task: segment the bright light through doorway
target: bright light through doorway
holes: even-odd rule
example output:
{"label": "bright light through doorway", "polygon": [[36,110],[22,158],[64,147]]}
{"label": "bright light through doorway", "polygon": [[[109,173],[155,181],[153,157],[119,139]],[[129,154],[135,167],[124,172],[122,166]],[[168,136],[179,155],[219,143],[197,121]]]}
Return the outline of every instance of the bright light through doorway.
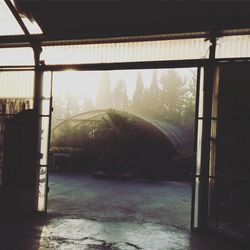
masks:
{"label": "bright light through doorway", "polygon": [[[77,96],[83,98],[87,98],[91,99],[94,104],[102,75],[104,71],[81,71],[67,70],[62,72],[54,72],[53,83],[53,92],[60,96],[65,97],[68,95]],[[130,99],[132,98],[135,88],[135,84],[138,71],[140,71],[142,76],[143,83],[145,88],[148,88],[152,80],[153,69],[144,69],[140,70],[119,70],[109,71],[109,75],[111,84],[111,90],[113,90],[117,82],[117,81],[121,80],[125,81],[128,97]],[[189,80],[192,76],[190,69],[178,69],[178,74],[184,79]],[[166,69],[157,69],[159,75]]]}

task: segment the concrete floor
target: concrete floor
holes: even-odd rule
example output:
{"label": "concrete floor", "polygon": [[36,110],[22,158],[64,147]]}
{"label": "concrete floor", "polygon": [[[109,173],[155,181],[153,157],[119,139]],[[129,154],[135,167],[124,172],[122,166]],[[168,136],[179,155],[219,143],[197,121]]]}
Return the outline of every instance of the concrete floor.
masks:
{"label": "concrete floor", "polygon": [[101,179],[94,179],[90,176],[86,176],[73,174],[50,175],[49,184],[50,188],[48,202],[48,211],[50,214],[63,215],[68,215],[101,222],[152,223],[167,226],[179,227],[185,230],[189,230],[190,226],[191,202],[191,185],[186,182],[156,182],[141,180],[127,180],[125,181]]}
{"label": "concrete floor", "polygon": [[48,214],[42,218],[26,221],[3,221],[0,225],[0,250],[42,250],[46,249],[71,250],[85,249],[90,250],[98,249],[107,250],[131,250],[135,249],[156,250],[242,250],[243,248],[224,239],[213,235],[201,235],[190,232],[190,210],[191,188],[189,183],[175,182],[149,182],[141,180],[122,181],[93,179],[89,176],[57,174],[50,176],[50,187],[48,209]]}

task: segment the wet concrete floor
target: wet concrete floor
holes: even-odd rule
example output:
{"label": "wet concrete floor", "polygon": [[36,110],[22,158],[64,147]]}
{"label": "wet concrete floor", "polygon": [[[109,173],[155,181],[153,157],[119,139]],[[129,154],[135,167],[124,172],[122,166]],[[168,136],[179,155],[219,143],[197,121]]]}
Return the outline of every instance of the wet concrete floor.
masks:
{"label": "wet concrete floor", "polygon": [[181,182],[150,182],[143,180],[135,180],[125,181],[93,179],[89,176],[57,174],[50,176],[50,189],[49,193],[48,214],[42,218],[25,221],[3,221],[0,225],[0,250],[42,250],[46,249],[71,250],[85,249],[90,250],[98,249],[107,250],[131,250],[135,249],[158,250],[241,250],[237,244],[233,244],[223,238],[213,235],[191,233],[190,228],[190,213],[191,187],[189,183]]}

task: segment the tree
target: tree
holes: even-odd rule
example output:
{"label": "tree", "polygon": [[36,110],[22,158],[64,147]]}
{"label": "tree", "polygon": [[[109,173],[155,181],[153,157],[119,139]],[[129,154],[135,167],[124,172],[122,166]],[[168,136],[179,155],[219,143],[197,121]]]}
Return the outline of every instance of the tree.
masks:
{"label": "tree", "polygon": [[94,109],[94,105],[92,99],[87,97],[84,98],[84,99],[82,112],[86,112],[90,111]]}
{"label": "tree", "polygon": [[65,100],[65,118],[68,118],[79,113],[81,109],[80,106],[80,97],[77,95],[71,94],[73,93],[68,93]]}
{"label": "tree", "polygon": [[80,98],[78,95],[75,95],[71,93],[69,93],[66,95],[67,96],[63,98],[60,94],[58,95],[53,96],[53,112],[52,116],[53,122],[53,126],[57,124],[62,120],[66,118],[68,118],[74,115],[79,113],[81,111]]}
{"label": "tree", "polygon": [[158,79],[157,78],[157,71],[154,69],[153,71],[151,85],[150,83],[149,90],[150,92],[152,97],[155,99],[158,99],[159,95]]}
{"label": "tree", "polygon": [[102,166],[102,170],[109,172],[117,172],[124,171],[124,166],[125,168],[129,165],[126,163],[130,157],[129,156],[129,152],[131,147],[134,143],[130,141],[134,139],[133,132],[134,127],[130,119],[129,115],[127,113],[113,110],[109,110],[99,123],[97,125],[95,133],[95,149],[99,158],[99,162]]}
{"label": "tree", "polygon": [[153,70],[152,79],[151,83],[148,89],[145,89],[143,97],[143,101],[145,109],[145,114],[151,117],[157,117],[159,116],[160,104],[159,93],[160,95],[159,85],[158,87],[157,71],[155,70]]}
{"label": "tree", "polygon": [[65,101],[62,96],[61,94],[56,94],[58,95],[53,96],[53,105],[52,122],[52,127],[56,126],[59,123],[64,119],[65,119],[66,114],[65,113]]}
{"label": "tree", "polygon": [[195,107],[196,99],[196,88],[197,76],[195,71],[193,70],[191,70],[192,76],[191,80],[188,82],[185,93],[184,92],[183,101],[184,111],[182,123],[183,126],[188,128],[192,128],[194,127],[195,111],[196,105]]}
{"label": "tree", "polygon": [[98,109],[103,109],[110,108],[111,106],[111,96],[112,98],[111,91],[111,87],[110,78],[108,72],[103,72],[102,76],[101,77],[100,83],[96,98],[95,107]]}
{"label": "tree", "polygon": [[128,101],[127,90],[126,86],[125,81],[121,79],[121,80],[118,81],[113,91],[112,96],[112,104],[113,108],[122,110],[126,110],[128,106]]}
{"label": "tree", "polygon": [[170,70],[163,72],[163,73],[160,79],[161,89],[160,97],[161,107],[161,113],[163,117],[169,121],[177,124],[181,124],[183,113],[183,97],[186,91],[185,86],[185,84],[175,70]]}
{"label": "tree", "polygon": [[144,86],[142,78],[141,72],[137,72],[136,85],[135,90],[133,96],[131,107],[133,111],[137,113],[141,113],[143,112],[142,107],[143,109],[143,102]]}

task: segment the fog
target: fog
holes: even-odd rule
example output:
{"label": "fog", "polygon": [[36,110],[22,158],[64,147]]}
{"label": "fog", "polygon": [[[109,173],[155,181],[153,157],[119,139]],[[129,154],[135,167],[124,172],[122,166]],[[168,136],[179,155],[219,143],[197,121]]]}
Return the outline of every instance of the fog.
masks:
{"label": "fog", "polygon": [[55,73],[53,84],[53,103],[54,111],[52,117],[51,152],[70,155],[67,159],[62,158],[58,165],[67,169],[80,168],[85,171],[89,171],[94,175],[100,172],[116,174],[127,173],[148,178],[166,178],[170,179],[187,178],[192,169],[194,158],[193,150],[196,86],[196,69],[160,69],[78,72],[70,71]]}
{"label": "fog", "polygon": [[196,69],[188,68],[183,69],[163,69],[131,70],[97,71],[88,71],[84,72],[74,71],[67,71],[54,73],[53,90],[53,107],[54,107],[52,127],[63,119],[68,118],[79,113],[94,110],[111,108],[130,112],[152,118],[157,118],[161,120],[165,120],[187,127],[192,127],[193,123],[195,104]]}

